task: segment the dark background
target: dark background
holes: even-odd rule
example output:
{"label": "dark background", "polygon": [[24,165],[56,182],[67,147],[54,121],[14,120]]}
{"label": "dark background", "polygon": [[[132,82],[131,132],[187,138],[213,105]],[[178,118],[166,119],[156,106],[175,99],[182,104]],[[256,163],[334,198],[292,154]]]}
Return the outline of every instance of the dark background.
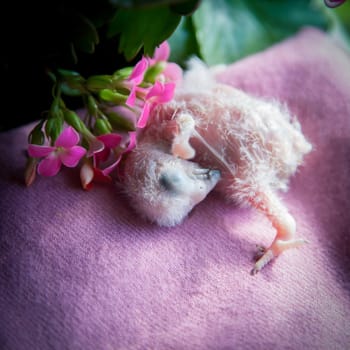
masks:
{"label": "dark background", "polygon": [[[100,1],[98,7],[81,1],[66,1],[48,2],[40,4],[26,3],[16,3],[7,9],[3,10],[1,28],[3,40],[3,47],[1,54],[1,75],[3,86],[0,123],[0,132],[42,118],[42,112],[49,108],[52,100],[51,93],[53,82],[46,72],[60,68],[71,69],[77,71],[86,77],[92,74],[109,74],[126,64],[124,57],[118,53],[118,37],[106,38],[106,30],[103,24],[115,11],[108,1]],[[98,27],[100,40],[96,46],[93,54],[80,50],[76,51],[78,59],[75,63],[71,51],[70,43],[74,36],[81,35],[77,32],[76,17],[78,13],[96,21]],[[79,102],[71,99],[72,107],[78,107]]]}
{"label": "dark background", "polygon": [[[0,107],[0,132],[43,118],[43,113],[49,109],[53,99],[51,93],[53,82],[48,73],[60,68],[77,71],[85,78],[91,75],[110,74],[122,67],[134,65],[142,53],[142,40],[152,38],[154,47],[168,38],[172,49],[171,60],[181,64],[194,53],[210,65],[220,63],[231,63],[269,46],[292,35],[304,26],[313,26],[332,34],[337,29],[347,50],[350,50],[350,0],[335,9],[328,9],[323,0],[126,0],[98,0],[93,1],[71,0],[53,0],[45,2],[35,2],[14,1],[4,3],[0,13],[1,45],[0,53],[2,93]],[[113,36],[108,36],[108,26],[119,9],[143,10],[140,17],[134,17],[129,26],[122,22],[122,29]],[[172,15],[182,16],[181,23],[174,33],[168,19],[156,15],[145,18],[143,9],[157,6],[170,8]],[[126,36],[129,47],[140,49],[133,60],[128,61],[119,52],[120,34]],[[81,99],[65,97],[64,101],[71,110],[82,106]],[[145,23],[154,27],[150,33],[145,30]],[[88,19],[88,25],[82,19]],[[142,22],[137,28],[136,24]]]}

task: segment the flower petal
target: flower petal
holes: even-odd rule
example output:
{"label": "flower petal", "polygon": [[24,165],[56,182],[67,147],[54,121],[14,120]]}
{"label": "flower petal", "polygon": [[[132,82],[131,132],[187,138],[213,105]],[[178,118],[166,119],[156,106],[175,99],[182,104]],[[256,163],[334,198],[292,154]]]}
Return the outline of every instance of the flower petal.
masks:
{"label": "flower petal", "polygon": [[129,132],[129,143],[127,147],[123,153],[126,153],[130,151],[136,147],[137,137],[136,131],[131,131],[133,132]]}
{"label": "flower petal", "polygon": [[55,151],[56,148],[54,147],[38,145],[33,144],[29,144],[28,147],[28,152],[29,156],[37,158],[46,157],[51,153]]}
{"label": "flower petal", "polygon": [[151,104],[150,103],[146,101],[143,108],[141,115],[137,123],[137,127],[139,128],[143,128],[146,126],[149,116],[151,108]]}
{"label": "flower petal", "polygon": [[105,175],[102,170],[98,168],[94,168],[94,181],[101,183],[112,183],[112,179],[109,175]]}
{"label": "flower petal", "polygon": [[130,93],[125,103],[126,103],[127,106],[132,107],[135,105],[136,93],[136,86],[134,86],[136,85],[132,86]]}
{"label": "flower petal", "polygon": [[97,138],[104,143],[105,147],[109,148],[113,148],[117,147],[120,143],[122,139],[122,136],[118,134],[114,133],[108,133],[110,134],[106,134],[98,136]]}
{"label": "flower petal", "polygon": [[111,150],[107,148],[105,148],[101,151],[97,152],[93,154],[93,163],[94,167],[96,167],[101,163],[105,162],[109,157],[111,152]]}
{"label": "flower petal", "polygon": [[136,85],[140,84],[143,80],[146,69],[147,69],[148,63],[147,59],[143,57],[135,66],[128,80],[133,82]]}
{"label": "flower petal", "polygon": [[55,146],[58,147],[69,148],[76,145],[79,141],[80,138],[78,133],[75,129],[70,126],[65,129],[64,129],[55,142]]}
{"label": "flower petal", "polygon": [[162,74],[164,75],[167,81],[171,81],[177,83],[181,82],[183,78],[183,72],[181,67],[175,63],[167,63],[167,64]]}
{"label": "flower petal", "polygon": [[115,162],[114,162],[110,165],[104,169],[102,170],[102,174],[105,176],[107,176],[116,168],[120,161],[122,157],[120,155]]}
{"label": "flower petal", "polygon": [[92,182],[94,177],[94,170],[91,164],[87,162],[86,162],[81,166],[80,171],[80,178],[83,189],[88,190],[90,190],[92,186]]}
{"label": "flower petal", "polygon": [[169,82],[171,83],[166,83],[164,84],[158,81],[156,81],[154,85],[148,93],[146,97],[146,100],[152,100],[152,102],[160,103],[164,103],[170,101],[173,97],[176,85],[175,83]]}
{"label": "flower petal", "polygon": [[103,150],[104,148],[105,147],[103,142],[99,140],[95,137],[91,137],[89,141],[89,148],[87,153],[87,157],[90,157],[95,154]]}
{"label": "flower petal", "polygon": [[26,186],[30,186],[34,181],[36,176],[36,172],[38,160],[35,158],[29,157],[31,158],[28,158],[25,170],[24,179],[25,177],[25,182]]}
{"label": "flower petal", "polygon": [[61,161],[58,157],[56,153],[52,153],[41,161],[38,166],[38,173],[43,176],[52,176],[56,175],[59,171],[61,167]]}
{"label": "flower petal", "polygon": [[173,98],[176,85],[175,83],[168,83],[164,84],[162,93],[159,95],[156,101],[156,102],[161,103],[169,102],[172,98]]}
{"label": "flower petal", "polygon": [[86,149],[80,146],[74,146],[72,147],[67,149],[59,153],[59,157],[63,164],[68,167],[74,167],[78,164],[80,160],[86,153]]}
{"label": "flower petal", "polygon": [[163,91],[163,84],[161,82],[157,81],[155,83],[149,91],[146,96],[146,100],[148,100],[152,98],[153,97],[157,97],[161,95]]}
{"label": "flower petal", "polygon": [[170,47],[167,41],[164,41],[160,46],[156,48],[153,58],[155,60],[158,62],[161,61],[167,61],[170,55]]}

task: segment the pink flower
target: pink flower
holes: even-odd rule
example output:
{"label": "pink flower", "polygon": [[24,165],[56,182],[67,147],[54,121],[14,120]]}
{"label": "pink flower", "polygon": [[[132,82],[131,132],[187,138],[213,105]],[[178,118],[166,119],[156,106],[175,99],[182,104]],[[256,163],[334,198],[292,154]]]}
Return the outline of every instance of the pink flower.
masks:
{"label": "pink flower", "polygon": [[86,136],[85,134],[85,136],[88,141],[89,147],[87,153],[87,157],[89,157],[93,156],[97,153],[102,151],[104,149],[104,145],[102,141],[98,140],[98,138],[91,134],[92,135]]}
{"label": "pink flower", "polygon": [[155,51],[153,58],[149,58],[149,62],[150,66],[155,64],[159,62],[163,62],[165,63],[165,67],[162,73],[165,79],[163,80],[167,81],[170,81],[178,83],[182,80],[182,70],[180,66],[176,64],[171,62],[166,62],[169,58],[170,54],[170,47],[167,41],[164,41]]}
{"label": "pink flower", "polygon": [[112,178],[108,175],[104,175],[102,171],[102,170],[99,169],[94,167],[90,162],[86,160],[83,164],[80,169],[80,176],[81,182],[83,189],[88,190],[89,190],[93,187],[93,183],[97,182],[100,183],[112,183]]}
{"label": "pink flower", "polygon": [[141,84],[144,78],[145,73],[148,67],[148,63],[147,59],[143,57],[136,65],[128,79],[128,81],[131,86],[131,90],[129,95],[126,101],[126,104],[131,107],[134,106],[137,92],[140,88],[138,88],[138,85]]}
{"label": "pink flower", "polygon": [[68,167],[75,167],[86,153],[86,149],[77,145],[79,141],[79,134],[73,128],[69,126],[59,135],[53,146],[44,146],[32,144],[28,145],[28,152],[31,157],[39,158],[43,158],[38,165],[38,174],[45,176],[53,176],[57,174],[63,164]]}
{"label": "pink flower", "polygon": [[[109,133],[111,134],[106,134],[98,136],[96,138],[104,144],[104,148],[100,151],[95,153],[93,157],[94,169],[98,169],[101,163],[106,162],[110,157],[113,151],[116,147],[120,145],[122,138],[119,134],[113,133]],[[103,170],[99,169],[103,175],[107,176],[118,164],[120,160],[120,155],[114,160],[115,161]]]}
{"label": "pink flower", "polygon": [[182,69],[175,63],[170,62],[169,64],[168,62],[163,72],[163,74],[165,77],[167,81],[172,81],[176,83],[178,83],[182,81]]}
{"label": "pink flower", "polygon": [[132,131],[133,132],[129,132],[129,137],[128,146],[123,150],[119,153],[119,155],[115,161],[110,165],[106,168],[102,170],[102,174],[105,176],[108,176],[119,164],[124,154],[125,154],[131,151],[136,145],[136,132]]}
{"label": "pink flower", "polygon": [[34,181],[36,176],[36,171],[38,160],[34,158],[30,157],[29,157],[27,161],[26,167],[25,170],[24,178],[26,186],[30,186]]}
{"label": "pink flower", "polygon": [[[142,107],[141,115],[137,123],[137,127],[142,128],[146,125],[151,110],[158,104],[170,101],[173,96],[176,83],[182,80],[182,70],[176,63],[167,63],[170,53],[170,45],[165,41],[156,49],[153,58],[147,58],[143,57],[137,64],[133,70],[128,80],[130,92],[126,102],[127,107],[135,107],[136,93],[138,92],[142,93],[142,101],[144,98],[144,103]],[[155,65],[161,63],[164,68],[161,74],[158,76],[154,86],[147,88],[143,88],[138,86],[143,82],[144,76],[149,66]]]}
{"label": "pink flower", "polygon": [[135,148],[137,143],[137,133],[135,131],[131,131],[130,133],[129,131],[129,142],[127,147],[123,153],[125,153],[124,154],[129,152]]}
{"label": "pink flower", "polygon": [[86,190],[90,190],[95,182],[102,183],[112,183],[112,179],[109,174],[116,168],[122,159],[123,155],[131,151],[136,145],[136,132],[132,131],[134,132],[129,132],[129,142],[127,147],[122,151],[114,162],[106,168],[102,170],[98,167],[100,163],[106,161],[108,159],[113,148],[118,146],[120,144],[121,138],[118,134],[109,134],[98,136],[99,139],[105,141],[105,146],[104,150],[94,155],[93,164],[86,159],[80,170],[80,176],[82,187]]}
{"label": "pink flower", "polygon": [[175,83],[163,83],[156,81],[153,87],[149,91],[146,96],[144,105],[139,119],[137,123],[137,127],[142,128],[146,126],[149,116],[149,115],[156,105],[168,102],[173,98],[175,87]]}
{"label": "pink flower", "polygon": [[160,61],[166,61],[169,59],[170,55],[170,47],[167,41],[165,41],[158,46],[160,47],[157,47],[151,60],[152,64],[153,64]]}

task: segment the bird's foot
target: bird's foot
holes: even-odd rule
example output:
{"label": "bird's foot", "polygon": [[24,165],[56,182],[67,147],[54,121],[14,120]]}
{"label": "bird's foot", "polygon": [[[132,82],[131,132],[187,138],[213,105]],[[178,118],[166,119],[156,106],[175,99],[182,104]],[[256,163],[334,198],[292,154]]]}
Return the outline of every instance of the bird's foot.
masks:
{"label": "bird's foot", "polygon": [[278,239],[273,242],[273,244],[267,249],[261,246],[258,246],[258,250],[256,254],[256,258],[257,260],[252,270],[251,269],[251,274],[254,275],[258,273],[259,271],[276,257],[286,250],[299,247],[309,242],[304,239],[296,239],[285,241]]}

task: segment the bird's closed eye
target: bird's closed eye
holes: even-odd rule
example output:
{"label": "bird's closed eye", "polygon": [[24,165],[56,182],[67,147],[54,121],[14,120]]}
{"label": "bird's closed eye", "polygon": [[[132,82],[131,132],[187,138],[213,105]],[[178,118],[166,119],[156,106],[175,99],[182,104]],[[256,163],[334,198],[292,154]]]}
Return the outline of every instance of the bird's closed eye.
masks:
{"label": "bird's closed eye", "polygon": [[168,174],[164,173],[163,175],[162,173],[159,179],[159,182],[163,188],[167,190],[168,191],[177,192],[181,183],[181,177],[175,174]]}

